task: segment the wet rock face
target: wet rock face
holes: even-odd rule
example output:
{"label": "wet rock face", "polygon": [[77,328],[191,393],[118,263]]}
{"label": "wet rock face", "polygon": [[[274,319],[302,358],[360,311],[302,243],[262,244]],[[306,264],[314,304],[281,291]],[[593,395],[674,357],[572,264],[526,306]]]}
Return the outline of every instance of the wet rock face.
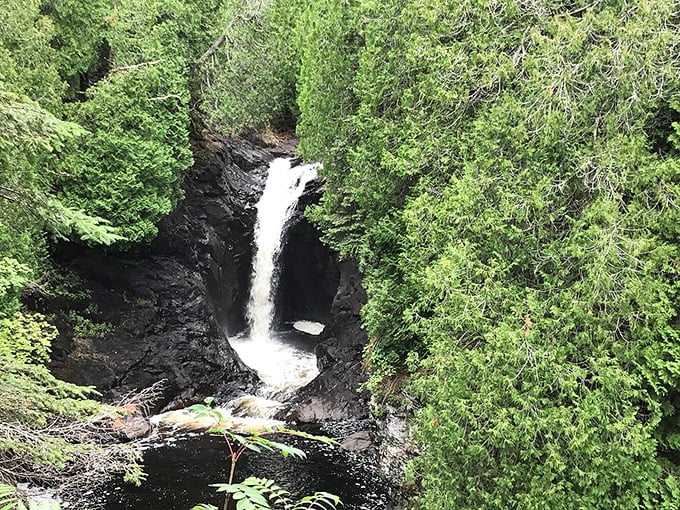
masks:
{"label": "wet rock face", "polygon": [[339,421],[354,418],[360,419],[369,417],[368,391],[358,391],[366,379],[362,366],[362,357],[363,349],[367,342],[366,331],[362,329],[359,314],[361,308],[366,301],[366,295],[361,283],[361,275],[354,261],[345,261],[340,264],[339,285],[333,301],[331,312],[332,319],[322,334],[321,341],[316,348],[317,358],[321,372],[310,384],[301,389],[289,405],[279,416],[289,421],[304,423],[312,423],[326,421]]}
{"label": "wet rock face", "polygon": [[[106,252],[68,244],[55,246],[55,258],[64,269],[76,273],[83,282],[90,295],[70,302],[40,301],[38,309],[56,315],[61,335],[54,343],[52,369],[56,376],[83,385],[93,385],[109,399],[166,379],[165,394],[155,410],[181,407],[212,395],[230,397],[252,392],[259,382],[252,370],[242,364],[226,338],[245,329],[245,310],[249,294],[253,231],[256,218],[255,205],[262,192],[269,162],[275,157],[291,155],[292,146],[271,149],[243,139],[233,140],[213,135],[194,142],[195,167],[184,177],[185,198],[172,214],[159,223],[159,233],[152,245],[125,252]],[[319,241],[319,234],[302,215],[306,206],[319,200],[323,190],[321,182],[312,182],[299,202],[281,258],[281,277],[278,321],[305,319],[327,323],[317,349],[322,374],[296,398],[291,418],[305,423],[368,416],[367,393],[356,393],[363,380],[360,357],[367,338],[360,326],[359,311],[366,299],[356,266],[349,261],[338,265],[335,255]],[[81,333],[74,319],[61,310],[70,309],[99,323],[112,325],[101,337]]]}
{"label": "wet rock face", "polygon": [[258,383],[255,374],[242,364],[227,342],[227,334],[242,329],[252,254],[251,241],[255,216],[253,206],[261,193],[267,166],[273,154],[249,142],[212,136],[194,143],[195,167],[184,179],[185,199],[159,226],[159,235],[151,246],[124,253],[108,253],[70,245],[55,247],[55,257],[63,267],[78,274],[91,294],[89,298],[69,305],[83,311],[94,302],[97,308],[96,321],[111,323],[109,331],[98,338],[79,334],[73,320],[60,313],[58,303],[42,303],[42,309],[60,315],[60,338],[54,343],[52,370],[59,377],[81,384],[94,385],[109,398],[133,389],[147,387],[161,379],[167,379],[166,396],[160,403],[174,408],[215,394],[232,395],[251,390]]}
{"label": "wet rock face", "polygon": [[193,150],[195,162],[193,170],[184,179],[185,199],[172,214],[163,220],[159,226],[159,234],[154,242],[153,251],[185,258],[189,255],[189,262],[203,274],[218,323],[231,335],[245,328],[245,309],[248,297],[250,270],[253,253],[252,246],[253,231],[256,218],[255,205],[263,190],[268,164],[276,156],[271,152],[243,139],[226,139],[212,134],[209,138],[193,143]]}
{"label": "wet rock face", "polygon": [[299,320],[310,320],[326,324],[332,321],[332,308],[340,277],[337,255],[320,241],[321,233],[303,216],[307,206],[319,202],[324,188],[318,179],[309,183],[297,205],[296,211],[287,225],[287,232],[280,258],[280,278],[277,290],[276,307],[276,322],[283,323]]}

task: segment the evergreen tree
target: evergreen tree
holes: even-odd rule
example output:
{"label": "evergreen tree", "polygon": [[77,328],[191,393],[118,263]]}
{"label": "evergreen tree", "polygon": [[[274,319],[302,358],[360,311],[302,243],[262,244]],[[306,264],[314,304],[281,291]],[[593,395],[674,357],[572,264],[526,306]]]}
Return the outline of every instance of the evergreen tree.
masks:
{"label": "evergreen tree", "polygon": [[[409,390],[418,401],[416,436],[424,448],[410,470],[421,491],[416,503],[425,508],[675,508],[679,493],[675,463],[678,377],[678,216],[677,75],[678,33],[673,5],[658,1],[587,3],[532,2],[361,0],[350,33],[363,40],[351,88],[357,100],[323,148],[310,151],[330,158],[324,169],[329,184],[322,204],[313,214],[337,248],[360,258],[370,300],[362,313],[372,341],[367,352],[375,392],[410,374]],[[303,96],[301,118],[330,132],[338,121]],[[328,31],[306,42],[323,49]],[[335,61],[341,75],[348,59]],[[311,90],[315,85],[303,81],[300,90]]]}

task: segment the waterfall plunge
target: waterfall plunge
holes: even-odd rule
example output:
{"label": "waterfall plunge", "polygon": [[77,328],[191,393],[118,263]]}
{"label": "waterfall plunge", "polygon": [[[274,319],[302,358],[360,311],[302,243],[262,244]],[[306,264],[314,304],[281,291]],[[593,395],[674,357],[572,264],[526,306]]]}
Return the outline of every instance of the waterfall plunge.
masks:
{"label": "waterfall plunge", "polygon": [[270,164],[268,176],[263,194],[257,205],[257,221],[254,240],[256,249],[253,265],[251,292],[247,314],[250,327],[250,338],[257,342],[264,342],[271,337],[271,328],[274,315],[274,297],[278,281],[277,264],[285,236],[285,226],[294,210],[298,200],[308,182],[316,177],[317,164],[292,167],[289,160],[278,158]]}
{"label": "waterfall plunge", "polygon": [[278,399],[311,381],[318,373],[315,356],[309,349],[300,348],[283,335],[273,331],[274,301],[278,279],[278,260],[285,238],[285,228],[307,183],[316,177],[318,164],[291,167],[290,161],[286,159],[275,159],[270,165],[264,192],[257,206],[257,221],[254,240],[255,252],[252,269],[251,292],[247,314],[250,327],[249,335],[241,335],[231,339],[231,344],[245,363],[257,371],[265,385],[259,397]]}
{"label": "waterfall plunge", "polygon": [[[286,226],[307,183],[316,177],[318,164],[291,167],[290,160],[278,158],[271,162],[263,195],[257,205],[257,220],[254,239],[255,251],[252,269],[251,292],[247,314],[251,331],[230,339],[230,343],[245,364],[257,371],[264,385],[256,395],[242,396],[226,404],[223,410],[232,416],[232,427],[241,430],[278,424],[267,419],[274,415],[284,399],[296,389],[310,382],[318,373],[315,354],[309,349],[296,343],[289,333],[279,333],[272,330],[274,314],[274,301],[278,279],[278,258],[284,243]],[[198,421],[188,412],[182,410],[168,412],[154,418],[154,423],[188,429],[200,429],[212,426]],[[299,330],[312,335],[320,333],[319,324],[306,321],[297,321],[296,326]]]}

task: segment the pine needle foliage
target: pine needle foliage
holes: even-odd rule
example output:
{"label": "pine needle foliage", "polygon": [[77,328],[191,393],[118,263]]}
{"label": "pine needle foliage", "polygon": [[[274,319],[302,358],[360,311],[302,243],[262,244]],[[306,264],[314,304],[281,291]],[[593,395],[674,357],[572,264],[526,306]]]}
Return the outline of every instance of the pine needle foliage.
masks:
{"label": "pine needle foliage", "polygon": [[[387,378],[405,371],[410,373],[409,395],[418,403],[416,438],[424,448],[409,470],[419,495],[413,504],[425,509],[508,508],[678,508],[677,432],[679,255],[678,103],[680,58],[676,3],[651,0],[619,2],[364,0],[318,25],[331,28],[341,18],[345,40],[361,41],[350,54],[323,63],[322,68],[336,66],[343,83],[351,83],[352,95],[329,98],[318,92],[312,54],[337,34],[321,29],[306,40],[301,75],[301,147],[311,155],[325,157],[326,194],[313,215],[335,247],[360,259],[370,300],[362,313],[371,338],[367,362],[373,376],[370,386],[379,393]],[[327,115],[326,107],[341,97],[345,115]],[[306,130],[307,125],[321,125],[322,143]]]}

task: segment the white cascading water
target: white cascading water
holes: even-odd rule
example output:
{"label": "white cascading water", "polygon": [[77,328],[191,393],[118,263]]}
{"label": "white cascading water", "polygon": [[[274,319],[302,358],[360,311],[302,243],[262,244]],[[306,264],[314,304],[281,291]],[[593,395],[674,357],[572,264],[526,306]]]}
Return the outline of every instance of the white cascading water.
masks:
{"label": "white cascading water", "polygon": [[285,240],[285,228],[307,183],[316,177],[319,164],[302,165],[293,167],[288,159],[275,159],[270,165],[264,192],[257,205],[257,220],[254,239],[255,251],[252,268],[251,291],[247,314],[250,328],[249,336],[233,338],[230,343],[245,363],[257,371],[265,385],[261,397],[279,398],[306,384],[318,374],[314,353],[285,342],[272,330],[275,306],[274,301],[278,279],[278,258]]}
{"label": "white cascading water", "polygon": [[263,194],[257,205],[257,221],[254,240],[256,250],[254,256],[250,297],[247,314],[250,327],[250,338],[255,341],[266,342],[271,336],[271,327],[274,314],[274,295],[278,281],[277,262],[283,244],[285,232],[284,228],[295,208],[298,200],[308,182],[316,177],[318,164],[303,165],[292,167],[289,159],[276,158],[270,165],[268,176]]}
{"label": "white cascading water", "polygon": [[[319,164],[303,165],[292,167],[289,159],[276,158],[270,165],[264,192],[257,205],[257,220],[254,239],[255,247],[251,280],[251,293],[247,313],[250,329],[249,334],[243,334],[230,339],[230,343],[245,364],[256,370],[264,384],[258,395],[246,395],[230,402],[224,407],[234,418],[233,427],[237,429],[259,428],[263,425],[273,426],[274,422],[265,420],[273,416],[281,405],[280,400],[311,381],[318,374],[315,353],[282,340],[282,336],[272,330],[274,315],[274,300],[278,278],[278,260],[285,238],[285,228],[307,183],[316,177]],[[182,410],[165,413],[155,418],[155,422],[182,428],[208,428],[213,425],[198,422],[192,414]],[[319,335],[324,325],[307,321],[297,321],[293,328],[311,335]]]}

